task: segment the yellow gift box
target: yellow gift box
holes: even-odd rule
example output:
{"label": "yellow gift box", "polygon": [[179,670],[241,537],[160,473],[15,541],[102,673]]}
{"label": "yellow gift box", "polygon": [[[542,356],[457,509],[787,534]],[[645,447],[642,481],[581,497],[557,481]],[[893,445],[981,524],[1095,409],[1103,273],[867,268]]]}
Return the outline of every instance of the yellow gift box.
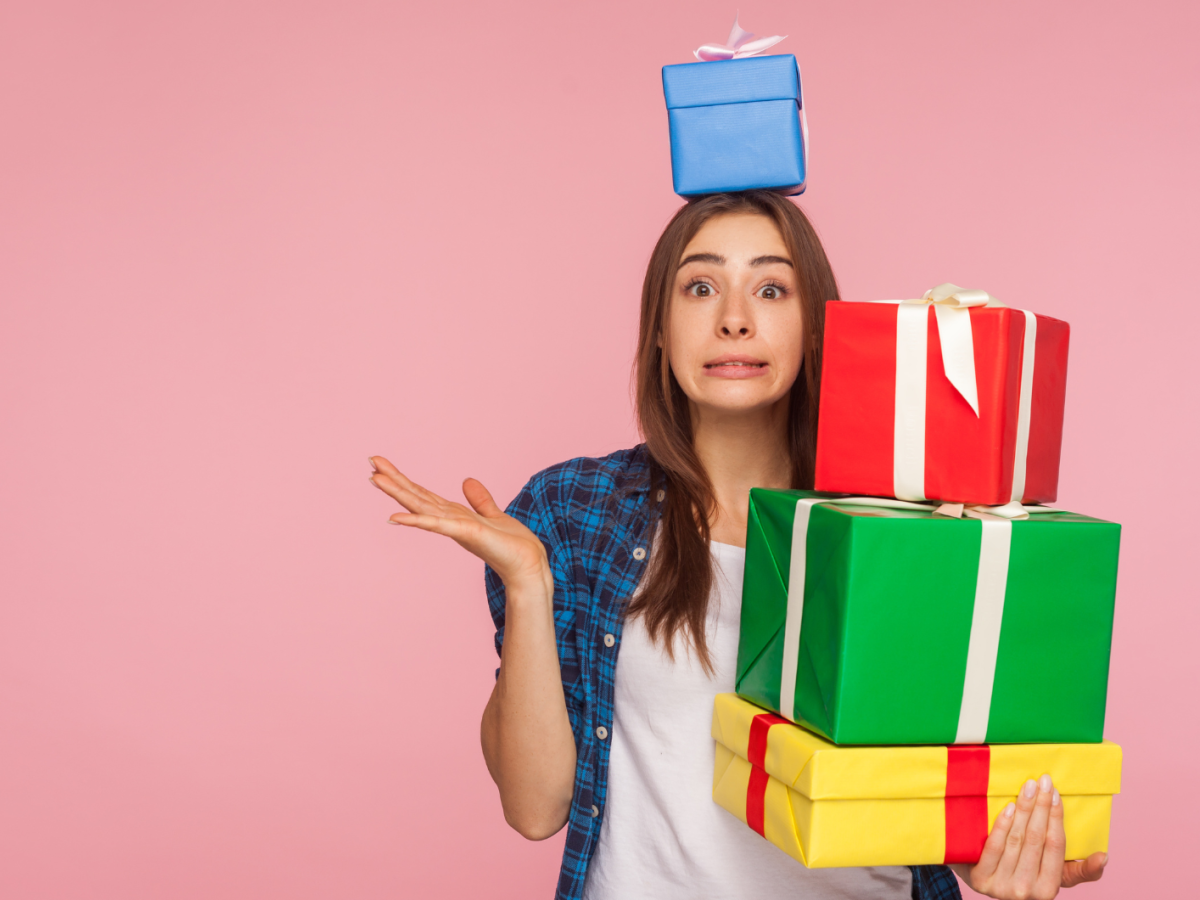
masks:
{"label": "yellow gift box", "polygon": [[716,697],[712,732],[716,745],[713,800],[790,855],[808,867],[914,865],[977,861],[992,823],[1028,779],[1049,773],[1062,796],[1068,860],[1107,850],[1112,798],[1120,790],[1121,747],[1108,741],[1097,744],[1015,744],[964,746],[838,746],[730,693]]}

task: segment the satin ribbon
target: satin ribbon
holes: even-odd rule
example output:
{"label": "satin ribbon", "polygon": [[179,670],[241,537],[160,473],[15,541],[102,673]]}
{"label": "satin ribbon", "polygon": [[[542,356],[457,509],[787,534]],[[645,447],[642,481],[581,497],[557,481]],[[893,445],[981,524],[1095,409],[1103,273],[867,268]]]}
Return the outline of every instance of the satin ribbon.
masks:
{"label": "satin ribbon", "polygon": [[765,760],[767,748],[767,739],[770,728],[778,724],[790,725],[787,719],[768,713],[762,713],[752,718],[748,743],[747,757],[752,766],[747,787],[746,821],[749,827],[765,838],[765,795],[769,780],[769,776],[765,769]]}
{"label": "satin ribbon", "polygon": [[987,801],[990,775],[990,747],[985,746],[947,747],[947,765],[944,803],[945,813],[945,838],[944,863],[974,863],[979,860],[989,833]]}
{"label": "satin ribbon", "polygon": [[755,35],[742,29],[738,20],[740,16],[736,16],[726,44],[705,44],[693,52],[699,61],[712,61],[743,58],[756,55],[784,40],[787,36],[773,36],[754,40]]}
{"label": "satin ribbon", "polygon": [[943,504],[934,511],[938,514],[953,517],[967,516],[980,519],[982,527],[979,563],[962,699],[954,744],[983,744],[986,738],[1007,583],[1013,520],[1029,518],[1031,513],[1054,511],[1045,507],[1025,506],[1016,501],[998,507],[966,506],[962,504]]}
{"label": "satin ribbon", "polygon": [[1024,506],[1014,501],[998,507],[922,503],[878,497],[848,497],[844,498],[799,498],[797,502],[793,527],[780,686],[780,713],[791,720],[795,714],[795,692],[804,604],[808,528],[813,505],[825,503],[923,511],[956,518],[965,516],[982,520],[980,555],[964,684],[955,744],[982,744],[986,737],[1007,582],[1012,520],[1029,518],[1032,513],[1061,511],[1045,507]]}
{"label": "satin ribbon", "polygon": [[[897,328],[894,438],[894,495],[905,500],[924,501],[927,348],[928,334],[928,305],[934,306],[945,375],[978,417],[979,405],[972,330],[969,310],[974,307],[1005,307],[1003,303],[981,290],[967,290],[948,282],[928,290],[920,299],[879,301],[898,304]],[[1024,495],[1036,337],[1036,315],[1021,309],[1026,321],[1018,410],[1018,427],[1014,460],[1012,499],[1020,501]]]}

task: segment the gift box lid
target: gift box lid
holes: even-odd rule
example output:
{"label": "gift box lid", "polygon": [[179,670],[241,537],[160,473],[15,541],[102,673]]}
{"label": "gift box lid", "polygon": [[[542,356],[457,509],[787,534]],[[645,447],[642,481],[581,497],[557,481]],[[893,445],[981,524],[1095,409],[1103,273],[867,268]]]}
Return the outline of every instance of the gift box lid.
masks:
{"label": "gift box lid", "polygon": [[[769,775],[811,799],[905,799],[944,798],[947,793],[948,748],[944,746],[838,746],[800,727],[773,717],[777,721],[767,733],[764,767]],[[1094,744],[1010,744],[989,746],[988,795],[1016,796],[1024,782],[1048,772],[1062,795],[1113,795],[1120,791],[1121,748],[1110,741]],[[765,711],[733,694],[718,694],[715,701],[712,736],[720,744],[744,759],[748,759],[753,720]]]}
{"label": "gift box lid", "polygon": [[670,109],[775,100],[793,100],[802,105],[799,72],[795,56],[791,54],[783,54],[663,66],[662,73],[666,107]]}

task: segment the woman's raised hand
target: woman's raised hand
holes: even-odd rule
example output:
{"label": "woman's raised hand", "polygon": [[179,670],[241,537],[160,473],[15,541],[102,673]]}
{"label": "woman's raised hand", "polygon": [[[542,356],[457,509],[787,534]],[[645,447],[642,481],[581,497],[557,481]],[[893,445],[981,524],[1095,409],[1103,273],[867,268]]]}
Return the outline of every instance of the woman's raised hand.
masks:
{"label": "woman's raised hand", "polygon": [[471,508],[447,500],[413,482],[382,457],[371,457],[371,482],[404,507],[390,517],[389,522],[448,536],[487,564],[500,576],[506,586],[505,629],[500,672],[481,722],[481,742],[488,769],[498,787],[507,822],[526,838],[540,840],[557,832],[566,823],[572,800],[577,753],[563,689],[553,614],[554,581],[543,544],[530,529],[501,510],[481,482],[467,478],[462,490]]}
{"label": "woman's raised hand", "polygon": [[553,593],[553,581],[544,547],[536,535],[520,522],[504,513],[497,505],[488,491],[479,481],[469,477],[463,484],[463,492],[471,508],[445,499],[410,480],[383,457],[369,457],[374,472],[369,477],[372,484],[393,498],[406,510],[392,515],[389,522],[448,536],[490,566],[509,587],[519,584],[537,584]]}
{"label": "woman's raised hand", "polygon": [[1000,900],[1052,900],[1061,888],[1101,879],[1107,860],[1107,854],[1097,853],[1084,860],[1064,862],[1066,845],[1061,798],[1047,774],[1037,781],[1030,780],[1024,785],[1015,804],[1011,803],[998,816],[976,866],[954,865],[955,872],[975,891]]}

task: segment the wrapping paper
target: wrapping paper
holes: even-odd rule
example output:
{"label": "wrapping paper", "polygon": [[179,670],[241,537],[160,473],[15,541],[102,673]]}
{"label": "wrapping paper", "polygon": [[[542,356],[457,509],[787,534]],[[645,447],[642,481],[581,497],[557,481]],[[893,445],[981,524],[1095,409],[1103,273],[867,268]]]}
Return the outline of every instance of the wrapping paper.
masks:
{"label": "wrapping paper", "polygon": [[668,111],[674,191],[683,196],[759,188],[776,189],[788,194],[800,194],[805,188],[807,157],[807,130],[804,118],[800,75],[794,55],[786,54],[673,65],[662,68],[664,93]]}
{"label": "wrapping paper", "polygon": [[[922,497],[910,496],[900,486],[897,410],[903,406],[900,392],[923,389],[921,384],[898,383],[898,358],[903,363],[902,344],[898,344],[898,303],[827,302],[815,480],[817,490],[1000,506],[1014,499],[1027,503],[1047,503],[1056,499],[1065,394],[1069,325],[1059,320],[1001,306],[977,307],[967,311],[974,353],[974,374],[978,392],[977,410],[950,381],[945,372],[937,316],[932,306],[924,311],[928,324],[922,404],[924,473]],[[1024,354],[1030,319],[1034,321],[1033,359]],[[1027,361],[1033,371],[1023,399],[1022,368]],[[1022,398],[1029,407],[1020,442]],[[1014,497],[1014,471],[1018,477],[1018,496]],[[1025,451],[1018,460],[1018,443],[1025,443]]]}
{"label": "wrapping paper", "polygon": [[993,821],[1027,780],[1049,772],[1062,796],[1068,859],[1080,859],[1107,849],[1112,796],[1120,791],[1121,748],[1114,743],[941,747],[840,747],[728,693],[716,697],[712,733],[716,743],[713,800],[807,867],[818,867],[976,863]]}
{"label": "wrapping paper", "polygon": [[[1100,742],[1103,735],[1120,532],[1117,524],[1069,512],[1048,512],[1009,523],[1005,544],[997,546],[995,523],[942,516],[931,510],[838,505],[838,498],[815,492],[751,490],[736,693],[841,744],[903,744]],[[792,573],[803,579],[803,593],[790,594]]]}

